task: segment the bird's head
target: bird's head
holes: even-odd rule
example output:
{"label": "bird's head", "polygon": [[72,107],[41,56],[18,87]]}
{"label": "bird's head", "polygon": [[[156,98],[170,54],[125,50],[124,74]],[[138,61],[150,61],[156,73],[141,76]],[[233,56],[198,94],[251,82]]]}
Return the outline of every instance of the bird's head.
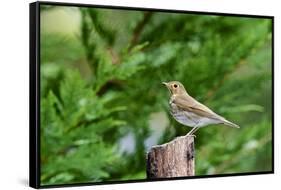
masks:
{"label": "bird's head", "polygon": [[168,82],[162,82],[162,84],[164,84],[168,89],[172,95],[176,95],[185,94],[187,93],[184,87],[180,82],[176,81],[172,81]]}

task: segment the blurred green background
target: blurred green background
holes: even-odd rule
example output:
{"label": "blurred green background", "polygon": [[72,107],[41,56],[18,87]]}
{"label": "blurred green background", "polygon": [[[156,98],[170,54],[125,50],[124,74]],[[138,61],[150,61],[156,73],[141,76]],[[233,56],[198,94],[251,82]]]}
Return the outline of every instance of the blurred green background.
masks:
{"label": "blurred green background", "polygon": [[145,153],[154,145],[167,142],[178,136],[186,134],[191,128],[180,125],[170,116],[168,107],[169,91],[160,83],[164,81],[177,80],[183,83],[190,95],[225,117],[241,126],[240,130],[221,126],[210,126],[199,130],[195,139],[196,153],[196,175],[203,175],[271,171],[272,167],[272,87],[271,83],[272,73],[271,63],[272,49],[272,20],[264,18],[251,18],[170,13],[165,13],[87,8],[82,8],[41,5],[41,50],[40,54],[41,62],[41,185],[144,179],[146,178]]}

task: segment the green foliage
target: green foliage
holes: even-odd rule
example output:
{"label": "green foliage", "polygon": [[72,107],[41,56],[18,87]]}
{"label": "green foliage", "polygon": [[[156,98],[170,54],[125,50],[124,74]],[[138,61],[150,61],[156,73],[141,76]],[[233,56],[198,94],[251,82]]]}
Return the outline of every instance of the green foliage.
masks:
{"label": "green foliage", "polygon": [[[65,74],[64,79],[60,84],[60,91],[57,97],[51,90],[41,103],[41,118],[41,149],[42,171],[43,175],[41,177],[42,182],[48,181],[48,183],[63,183],[70,180],[74,182],[86,182],[90,179],[96,181],[110,177],[108,170],[114,170],[115,161],[121,158],[117,153],[117,147],[113,144],[115,138],[120,132],[119,127],[126,124],[125,121],[118,120],[113,117],[114,113],[124,111],[126,107],[118,107],[110,106],[111,102],[115,101],[116,97],[113,93],[102,97],[97,97],[94,93],[81,78],[78,72],[69,71]],[[102,135],[106,133],[113,133],[110,140],[106,143]]]}
{"label": "green foliage", "polygon": [[[137,179],[145,179],[145,155],[152,144],[147,144],[147,138],[152,137],[160,144],[187,133],[190,128],[180,125],[169,115],[167,90],[160,85],[162,81],[178,80],[182,82],[191,95],[228,119],[240,125],[242,129],[234,129],[221,126],[211,126],[199,130],[196,139],[196,174],[200,175],[243,172],[266,171],[271,170],[271,124],[271,73],[271,22],[267,19],[263,19],[183,14],[154,13],[87,8],[80,8],[81,21],[79,26],[80,32],[76,38],[70,38],[61,34],[41,32],[41,178],[42,184],[52,184]],[[168,121],[162,130],[152,128],[151,117],[153,113],[161,113]],[[153,136],[156,130],[162,134],[160,138]],[[159,118],[156,125],[162,125]],[[43,12],[48,12],[50,7]]]}

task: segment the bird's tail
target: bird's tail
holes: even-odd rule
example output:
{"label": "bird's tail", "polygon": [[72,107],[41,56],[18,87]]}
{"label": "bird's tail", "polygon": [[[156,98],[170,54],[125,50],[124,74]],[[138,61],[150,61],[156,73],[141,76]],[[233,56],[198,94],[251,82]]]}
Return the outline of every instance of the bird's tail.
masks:
{"label": "bird's tail", "polygon": [[223,120],[223,124],[231,127],[240,128],[239,126],[225,119]]}

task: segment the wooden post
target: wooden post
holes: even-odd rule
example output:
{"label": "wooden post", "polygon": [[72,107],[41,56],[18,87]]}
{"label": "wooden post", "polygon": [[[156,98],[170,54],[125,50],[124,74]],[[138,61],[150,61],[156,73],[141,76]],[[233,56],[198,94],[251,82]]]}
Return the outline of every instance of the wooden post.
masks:
{"label": "wooden post", "polygon": [[147,155],[146,161],[147,169],[146,167],[147,173],[147,179],[163,178],[176,177],[191,176],[195,176],[194,159],[195,154],[194,149],[194,136],[182,136],[178,137],[172,141],[165,144],[153,146]]}

